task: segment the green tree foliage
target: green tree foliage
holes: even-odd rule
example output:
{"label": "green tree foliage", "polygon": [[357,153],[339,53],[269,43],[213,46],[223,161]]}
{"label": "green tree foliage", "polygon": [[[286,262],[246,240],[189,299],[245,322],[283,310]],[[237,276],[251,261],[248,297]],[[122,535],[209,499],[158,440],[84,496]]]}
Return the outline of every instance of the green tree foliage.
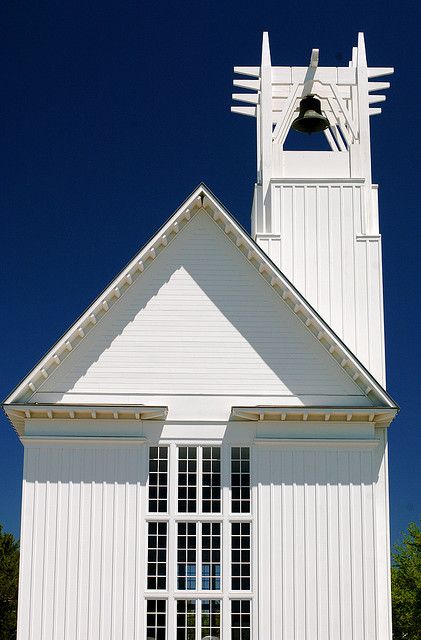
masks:
{"label": "green tree foliage", "polygon": [[19,556],[19,542],[15,539],[11,533],[5,533],[0,523],[0,638],[3,640],[14,640],[16,637],[16,627],[18,588]]}
{"label": "green tree foliage", "polygon": [[393,634],[394,640],[421,640],[421,531],[415,522],[408,525],[408,531],[404,533],[402,542],[396,546],[393,554],[392,577]]}

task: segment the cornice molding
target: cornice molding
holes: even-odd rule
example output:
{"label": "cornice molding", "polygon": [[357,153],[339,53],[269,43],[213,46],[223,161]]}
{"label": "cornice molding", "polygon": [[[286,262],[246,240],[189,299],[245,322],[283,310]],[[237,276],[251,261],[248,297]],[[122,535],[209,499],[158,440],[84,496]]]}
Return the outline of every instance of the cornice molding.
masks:
{"label": "cornice molding", "polygon": [[231,414],[232,421],[246,421],[263,422],[261,421],[282,422],[286,421],[295,422],[345,422],[372,423],[376,426],[388,426],[393,420],[397,413],[397,409],[389,409],[382,407],[316,407],[264,406],[244,407],[232,407]]}
{"label": "cornice molding", "polygon": [[24,437],[24,430],[25,420],[34,420],[41,419],[54,421],[66,419],[73,420],[137,420],[142,421],[147,420],[164,421],[168,414],[168,406],[117,405],[88,405],[74,404],[70,405],[50,404],[4,404],[3,408],[7,416],[20,437]]}
{"label": "cornice molding", "polygon": [[113,445],[131,446],[135,444],[142,445],[146,443],[147,439],[143,436],[139,436],[135,437],[131,436],[40,436],[23,436],[19,439],[25,447],[30,446],[50,446],[61,446],[68,445],[72,446],[80,444],[84,446]]}
{"label": "cornice molding", "polygon": [[334,439],[328,438],[288,438],[266,437],[259,437],[254,440],[254,444],[264,446],[280,445],[284,448],[359,448],[366,448],[371,449],[375,448],[379,445],[380,441],[379,439],[345,439],[338,438]]}

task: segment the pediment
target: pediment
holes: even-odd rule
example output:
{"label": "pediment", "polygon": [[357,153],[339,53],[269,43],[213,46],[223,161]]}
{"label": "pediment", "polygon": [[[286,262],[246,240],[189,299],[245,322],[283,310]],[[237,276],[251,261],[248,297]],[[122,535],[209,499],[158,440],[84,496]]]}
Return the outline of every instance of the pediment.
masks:
{"label": "pediment", "polygon": [[255,244],[205,187],[200,186],[90,308],[8,398],[5,403],[38,402],[55,397],[57,402],[68,401],[72,394],[97,395],[120,394],[126,404],[135,394],[190,394],[252,396],[295,397],[304,405],[309,397],[349,397],[352,404],[393,406],[391,399]]}

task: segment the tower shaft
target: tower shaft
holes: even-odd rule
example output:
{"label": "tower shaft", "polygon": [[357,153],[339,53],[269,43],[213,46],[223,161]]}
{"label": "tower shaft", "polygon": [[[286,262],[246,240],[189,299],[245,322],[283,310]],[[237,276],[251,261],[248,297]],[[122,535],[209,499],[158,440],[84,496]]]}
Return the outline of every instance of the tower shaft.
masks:
{"label": "tower shaft", "polygon": [[323,114],[329,119],[330,127],[324,132],[330,149],[326,151],[289,151],[284,149],[284,143],[294,118],[309,75],[306,67],[274,67],[271,63],[268,34],[263,35],[261,67],[235,67],[235,73],[250,77],[233,80],[235,86],[254,90],[254,93],[233,94],[233,98],[253,106],[232,107],[234,112],[255,117],[257,130],[257,173],[252,212],[252,235],[256,241],[381,383],[385,385],[385,367],[381,252],[379,226],[377,188],[371,176],[370,117],[381,112],[381,108],[370,106],[384,100],[385,96],[372,93],[389,87],[389,83],[371,81],[376,78],[393,73],[393,69],[368,67],[363,34],[360,33],[348,67],[312,67],[312,91],[321,101]]}

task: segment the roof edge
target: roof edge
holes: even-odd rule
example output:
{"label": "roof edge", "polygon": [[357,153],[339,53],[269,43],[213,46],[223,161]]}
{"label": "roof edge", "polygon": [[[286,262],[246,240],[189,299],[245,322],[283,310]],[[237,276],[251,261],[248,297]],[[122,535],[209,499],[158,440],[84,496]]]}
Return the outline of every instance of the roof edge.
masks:
{"label": "roof edge", "polygon": [[343,369],[374,405],[379,401],[391,409],[399,409],[388,393],[377,381],[290,281],[270,259],[235,218],[205,184],[201,182],[142,248],[135,255],[110,283],[38,362],[5,399],[4,405],[15,403],[18,398],[26,403],[30,403],[30,399],[73,349],[78,347],[84,338],[118,301],[132,285],[182,230],[199,210],[204,210],[222,230],[235,246],[258,271],[260,275],[276,292],[290,309],[302,322],[305,327],[337,363],[338,367]]}

